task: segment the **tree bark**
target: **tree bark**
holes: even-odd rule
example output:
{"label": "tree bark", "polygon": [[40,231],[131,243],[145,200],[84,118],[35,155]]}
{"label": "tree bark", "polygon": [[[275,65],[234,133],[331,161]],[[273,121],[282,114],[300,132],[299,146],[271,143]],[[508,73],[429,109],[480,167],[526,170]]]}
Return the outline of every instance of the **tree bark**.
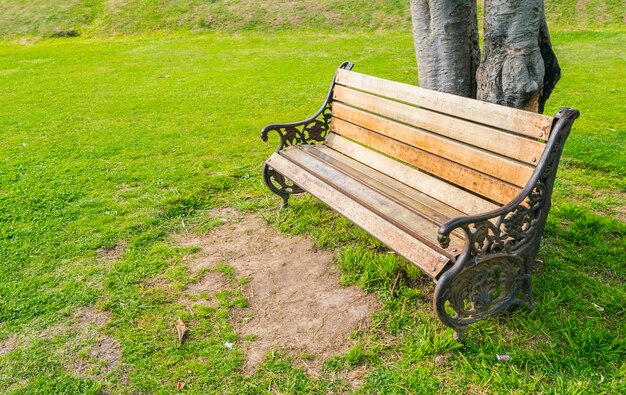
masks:
{"label": "tree bark", "polygon": [[544,11],[544,0],[485,0],[485,35],[483,57],[480,61],[476,9],[476,0],[410,0],[420,86],[431,89],[536,112],[543,112],[544,105],[561,76],[559,65],[552,48]]}
{"label": "tree bark", "polygon": [[543,0],[485,0],[485,33],[483,57],[477,73],[478,99],[535,112],[543,110],[543,106],[560,77],[560,69],[551,46],[544,13]]}
{"label": "tree bark", "polygon": [[556,56],[553,51],[548,28],[547,22],[545,17],[545,13],[542,12],[542,24],[539,33],[539,45],[545,68],[545,74],[543,84],[543,88],[538,105],[538,112],[543,114],[545,104],[561,77],[561,70]]}
{"label": "tree bark", "polygon": [[468,97],[476,97],[476,72],[480,58],[475,0],[410,0],[413,25],[413,33],[418,65],[419,85],[425,88]]}

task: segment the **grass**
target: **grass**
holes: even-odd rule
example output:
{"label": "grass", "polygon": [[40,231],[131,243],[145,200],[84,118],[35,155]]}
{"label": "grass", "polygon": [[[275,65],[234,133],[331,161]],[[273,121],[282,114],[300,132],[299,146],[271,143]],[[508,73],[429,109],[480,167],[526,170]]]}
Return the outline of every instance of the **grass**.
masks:
{"label": "grass", "polygon": [[[417,80],[410,33],[367,34],[290,32],[271,35],[256,33],[122,37],[117,39],[47,39],[30,46],[0,41],[0,391],[10,394],[135,393],[176,393],[179,381],[187,393],[322,393],[351,391],[339,373],[368,366],[361,393],[477,393],[620,393],[626,391],[625,274],[626,121],[622,115],[626,86],[623,31],[555,32],[552,37],[565,74],[548,104],[548,114],[563,106],[577,107],[583,113],[566,146],[534,287],[538,307],[533,313],[520,309],[473,326],[464,345],[453,342],[451,332],[437,322],[431,311],[432,284],[419,273],[310,197],[294,198],[292,208],[277,212],[278,200],[261,185],[261,163],[275,148],[258,140],[259,128],[270,122],[296,120],[310,114],[321,103],[334,69],[342,60],[354,60],[359,71],[415,84]],[[244,357],[240,349],[226,349],[223,343],[240,341],[228,318],[247,303],[240,292],[223,293],[218,307],[198,308],[194,316],[184,310],[178,300],[184,287],[192,282],[184,258],[195,250],[178,246],[169,235],[185,231],[207,233],[219,223],[206,211],[221,204],[259,213],[286,232],[310,234],[319,246],[337,250],[344,284],[357,284],[378,295],[383,305],[370,330],[356,334],[356,347],[326,362],[322,377],[310,378],[287,357],[271,353],[255,375],[242,375]],[[88,364],[98,338],[116,340],[123,364],[110,368],[95,365],[80,375],[72,367],[78,359]],[[73,324],[80,309],[106,312],[111,320],[88,337]],[[171,332],[177,317],[194,329],[180,348]],[[399,268],[409,273],[391,297],[388,292]],[[511,362],[496,362],[495,354],[510,354]]]}
{"label": "grass", "polygon": [[[139,34],[150,32],[189,32],[292,31],[310,30],[323,31],[410,31],[411,23],[408,0],[345,0],[340,2],[331,0],[295,1],[214,0],[210,1],[193,0],[67,0],[63,2],[46,0],[0,0],[0,38],[19,38],[23,36],[50,37],[83,35],[88,37]],[[622,0],[545,0],[548,20],[561,28],[574,29],[589,29],[624,28],[624,5]]]}

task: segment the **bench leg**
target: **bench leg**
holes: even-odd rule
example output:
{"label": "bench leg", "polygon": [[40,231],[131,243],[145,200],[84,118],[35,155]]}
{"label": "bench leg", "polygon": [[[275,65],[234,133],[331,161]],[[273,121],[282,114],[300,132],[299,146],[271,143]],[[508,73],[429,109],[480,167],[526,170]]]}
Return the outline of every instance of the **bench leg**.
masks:
{"label": "bench leg", "polygon": [[265,183],[270,190],[282,198],[282,203],[281,207],[284,208],[288,205],[288,200],[291,194],[303,193],[305,191],[288,179],[265,164],[263,171],[263,178]]}
{"label": "bench leg", "polygon": [[524,260],[524,266],[525,274],[524,279],[522,285],[522,291],[521,296],[522,300],[522,304],[530,310],[533,310],[536,306],[532,294],[532,271],[534,264],[534,258],[528,258]]}
{"label": "bench leg", "polygon": [[532,298],[530,292],[530,267],[526,264],[525,259],[516,256],[496,255],[485,258],[469,258],[465,264],[455,265],[456,270],[451,269],[440,278],[436,288],[433,302],[435,310],[440,320],[446,325],[455,330],[455,337],[461,341],[468,325],[496,314],[513,305],[532,305]]}

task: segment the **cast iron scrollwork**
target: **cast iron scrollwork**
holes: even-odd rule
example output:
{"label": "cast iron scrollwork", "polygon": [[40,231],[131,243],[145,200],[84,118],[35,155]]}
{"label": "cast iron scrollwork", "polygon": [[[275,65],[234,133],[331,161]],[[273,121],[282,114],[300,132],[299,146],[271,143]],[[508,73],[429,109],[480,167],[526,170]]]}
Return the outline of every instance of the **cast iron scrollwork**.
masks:
{"label": "cast iron scrollwork", "polygon": [[[330,104],[327,104],[319,113],[317,118],[308,120],[299,124],[277,125],[270,125],[262,130],[261,135],[262,141],[267,141],[269,132],[277,132],[280,137],[280,143],[278,151],[290,146],[298,144],[307,144],[320,143],[324,141],[330,129],[330,125],[331,113]],[[291,181],[265,164],[263,171],[263,176],[265,183],[271,191],[280,196],[282,200],[282,207],[286,206],[290,195],[305,192]]]}
{"label": "cast iron scrollwork", "polygon": [[[335,83],[334,77],[324,103],[318,111],[314,115],[307,119],[299,122],[280,124],[272,124],[267,126],[261,130],[260,137],[264,142],[268,142],[268,136],[270,132],[276,132],[280,138],[280,142],[277,152],[289,146],[301,144],[308,144],[323,143],[326,139],[331,127],[332,109],[332,100]],[[339,67],[339,69],[351,70],[354,65],[350,62],[344,62]]]}
{"label": "cast iron scrollwork", "polygon": [[267,142],[269,132],[275,132],[279,135],[280,139],[279,151],[289,146],[301,144],[311,144],[324,142],[330,130],[331,114],[331,106],[328,102],[318,114],[316,118],[307,120],[301,123],[287,124],[276,124],[270,125],[263,129],[261,133],[261,137],[263,141]]}
{"label": "cast iron scrollwork", "polygon": [[[280,124],[272,124],[267,126],[261,130],[260,136],[263,141],[267,143],[269,133],[274,132],[278,134],[280,141],[277,152],[294,145],[313,144],[323,143],[326,139],[331,128],[332,108],[332,100],[336,77],[336,74],[332,82],[325,101],[321,107],[314,115],[307,119],[299,122]],[[300,187],[270,167],[265,163],[263,171],[263,176],[265,183],[271,191],[275,193],[281,197],[283,207],[287,206],[287,202],[290,195],[305,192]],[[349,62],[345,62],[340,65],[339,69],[352,70],[353,64]]]}
{"label": "cast iron scrollwork", "polygon": [[290,180],[286,178],[281,174],[277,172],[266,164],[263,170],[263,175],[264,181],[270,190],[281,197],[283,207],[287,206],[289,195],[305,192],[305,191]]}
{"label": "cast iron scrollwork", "polygon": [[457,320],[459,324],[467,324],[493,314],[496,310],[500,310],[507,301],[514,300],[521,286],[521,281],[526,277],[523,273],[523,264],[521,259],[513,257],[496,257],[476,263],[470,270],[463,271],[455,278],[454,285],[451,289],[448,300],[452,309],[457,312]]}
{"label": "cast iron scrollwork", "polygon": [[532,308],[531,280],[532,266],[539,247],[550,205],[551,194],[562,149],[573,122],[578,116],[578,111],[564,108],[557,116],[558,121],[539,164],[526,187],[513,201],[497,210],[478,216],[457,218],[449,221],[440,228],[438,238],[440,245],[445,248],[449,245],[451,232],[460,228],[465,234],[464,250],[453,266],[439,277],[434,299],[435,310],[443,323],[455,329],[457,337],[462,337],[467,325],[492,315],[514,304],[520,304]]}
{"label": "cast iron scrollwork", "polygon": [[[464,229],[471,247],[470,256],[479,256],[498,253],[515,254],[531,243],[538,234],[539,227],[542,226],[542,219],[544,212],[547,208],[546,201],[546,188],[543,180],[539,180],[527,198],[520,204],[514,207],[509,211],[497,217],[479,221],[460,226]],[[441,245],[447,247],[450,241],[449,234],[440,234],[438,238]]]}
{"label": "cast iron scrollwork", "polygon": [[512,305],[524,305],[532,309],[533,305],[532,297],[530,293],[530,273],[532,269],[529,261],[520,256],[500,255],[492,255],[481,258],[475,258],[471,260],[472,264],[450,279],[448,286],[437,290],[435,304],[437,313],[442,322],[455,330],[457,339],[461,339],[468,325],[493,315]]}

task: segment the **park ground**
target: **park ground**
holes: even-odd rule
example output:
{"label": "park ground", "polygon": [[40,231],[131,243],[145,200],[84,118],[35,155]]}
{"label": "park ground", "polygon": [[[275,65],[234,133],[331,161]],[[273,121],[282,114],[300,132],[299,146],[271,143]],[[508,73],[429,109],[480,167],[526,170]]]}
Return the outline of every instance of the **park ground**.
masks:
{"label": "park ground", "polygon": [[[418,83],[410,31],[326,32],[312,30],[280,32],[147,32],[131,36],[54,38],[13,37],[0,43],[0,394],[139,393],[513,393],[626,393],[626,262],[626,116],[626,31],[611,27],[598,31],[554,30],[553,40],[564,74],[546,108],[548,115],[567,105],[582,113],[566,145],[534,281],[535,311],[518,309],[472,326],[464,343],[457,343],[431,312],[432,283],[415,269],[309,196],[294,197],[290,208],[278,211],[279,199],[262,186],[260,167],[278,142],[261,143],[258,130],[269,122],[299,120],[320,106],[335,68],[344,60],[354,61],[357,71],[414,84]],[[299,286],[304,297],[293,310],[279,308]],[[315,322],[316,313],[321,325],[290,332],[294,322]],[[188,329],[181,346],[175,328],[179,318]],[[317,347],[303,347],[298,338],[319,339]],[[284,330],[263,318],[279,317]],[[265,343],[271,334],[283,347]],[[497,361],[499,353],[511,356],[509,361]],[[320,300],[326,295],[334,295],[325,306]]]}

